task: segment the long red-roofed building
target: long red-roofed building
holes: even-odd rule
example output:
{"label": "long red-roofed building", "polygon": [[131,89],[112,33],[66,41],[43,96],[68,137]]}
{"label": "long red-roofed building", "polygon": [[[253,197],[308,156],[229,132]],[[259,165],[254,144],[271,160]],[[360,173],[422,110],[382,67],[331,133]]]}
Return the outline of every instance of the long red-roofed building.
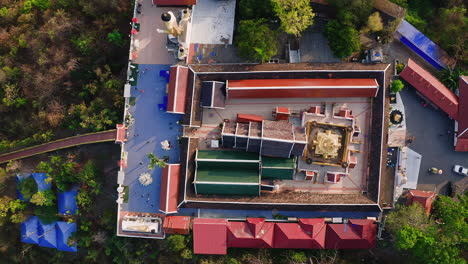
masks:
{"label": "long red-roofed building", "polygon": [[252,79],[250,80],[230,80],[226,81],[227,97],[229,99],[268,98],[294,98],[317,97],[376,97],[379,86],[375,79]]}
{"label": "long red-roofed building", "polygon": [[457,124],[458,125],[455,146],[455,151],[468,151],[468,76],[461,76],[459,80],[459,110]]}
{"label": "long red-roofed building", "polygon": [[376,233],[376,224],[374,224],[372,220],[362,219],[350,219],[348,223],[340,224],[327,224],[326,243],[326,249],[362,249],[373,248],[375,247]]}
{"label": "long red-roofed building", "polygon": [[292,248],[315,249],[321,249],[325,248],[325,241],[326,225],[324,219],[299,219],[299,223],[276,223],[275,228],[275,248]]}
{"label": "long red-roofed building", "polygon": [[167,109],[167,113],[184,114],[185,112],[185,106],[187,90],[189,70],[188,67],[184,66],[175,65],[170,67],[169,76],[168,94]]}
{"label": "long red-roofed building", "polygon": [[456,95],[443,85],[439,80],[413,61],[414,60],[409,59],[408,64],[400,74],[401,79],[402,78],[410,84],[421,93],[421,94],[446,113],[453,119],[457,120],[458,116],[459,106],[459,101]]}
{"label": "long red-roofed building", "polygon": [[407,201],[407,205],[410,205],[416,202],[420,204],[424,207],[426,213],[430,213],[432,209],[432,205],[437,196],[437,194],[433,192],[427,191],[415,190],[411,190],[408,192]]}
{"label": "long red-roofed building", "polygon": [[167,214],[174,213],[178,212],[177,204],[179,184],[180,172],[180,164],[167,164],[162,170],[161,188],[160,197],[160,211]]}

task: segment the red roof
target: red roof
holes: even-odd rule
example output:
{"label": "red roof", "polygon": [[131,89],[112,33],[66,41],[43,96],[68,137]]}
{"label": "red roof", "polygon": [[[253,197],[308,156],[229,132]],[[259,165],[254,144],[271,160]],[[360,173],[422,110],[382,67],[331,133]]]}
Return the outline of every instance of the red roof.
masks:
{"label": "red roof", "polygon": [[237,122],[241,123],[258,122],[262,122],[264,119],[264,117],[262,116],[246,114],[237,114]]}
{"label": "red roof", "polygon": [[162,171],[161,187],[160,200],[160,211],[161,211],[167,214],[170,213],[176,213],[178,210],[177,206],[180,172],[180,164],[167,164]]}
{"label": "red roof", "polygon": [[407,204],[409,205],[415,202],[417,202],[422,205],[425,209],[426,213],[428,213],[429,214],[432,208],[433,201],[434,201],[436,197],[436,193],[428,191],[412,190],[410,190],[407,197]]}
{"label": "red roof", "polygon": [[459,138],[458,140],[457,138],[457,142],[455,147],[455,151],[468,151],[468,139],[463,138]]}
{"label": "red roof", "polygon": [[198,0],[153,0],[153,3],[157,5],[164,6],[179,6],[192,5],[196,5],[197,1]]}
{"label": "red roof", "polygon": [[354,220],[349,220],[349,222],[345,224],[328,224],[327,228],[326,243],[326,249],[361,249],[374,248],[375,244],[377,227],[372,220],[362,219],[352,219]]}
{"label": "red roof", "polygon": [[303,219],[298,223],[275,223],[275,248],[298,248],[317,249],[321,249],[325,247],[325,234],[326,230],[324,220],[322,219]]}
{"label": "red roof", "polygon": [[181,234],[188,235],[189,233],[190,223],[191,217],[187,216],[166,216],[164,219],[163,226],[164,232],[167,234]]}
{"label": "red roof", "polygon": [[227,81],[227,97],[231,99],[240,98],[291,98],[314,97],[375,97],[378,90],[378,82],[374,79],[255,79],[251,80],[231,80]]}
{"label": "red roof", "polygon": [[193,220],[193,234],[194,254],[227,254],[227,223],[228,223],[226,219],[210,219],[198,218]]}
{"label": "red roof", "polygon": [[409,58],[408,64],[400,74],[400,76],[414,87],[424,96],[454,119],[457,120],[458,112],[458,106],[459,104],[457,96],[453,93],[446,87],[436,78],[413,61]]}
{"label": "red roof", "polygon": [[457,137],[458,137],[456,148],[461,149],[458,151],[468,151],[468,76],[461,76],[459,80],[459,100],[458,125],[458,133]]}
{"label": "red roof", "polygon": [[185,112],[185,103],[187,91],[188,81],[188,75],[189,71],[188,67],[175,65],[170,67],[170,76],[168,88],[168,93],[167,112],[171,113],[175,113],[184,114]]}
{"label": "red roof", "polygon": [[274,223],[268,222],[261,218],[248,218],[246,222],[229,222],[228,227],[227,243],[228,247],[245,248],[273,248]]}

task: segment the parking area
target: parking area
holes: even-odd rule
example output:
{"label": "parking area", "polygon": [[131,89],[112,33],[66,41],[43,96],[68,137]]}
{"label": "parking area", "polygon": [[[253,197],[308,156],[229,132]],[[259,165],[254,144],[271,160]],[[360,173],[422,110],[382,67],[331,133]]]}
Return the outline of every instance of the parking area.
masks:
{"label": "parking area", "polygon": [[[415,141],[408,146],[422,155],[421,168],[418,183],[418,188],[429,185],[435,185],[438,193],[445,193],[449,181],[456,183],[462,181],[464,176],[457,174],[452,171],[454,165],[456,164],[468,167],[468,152],[458,152],[454,151],[453,140],[453,131],[454,121],[449,118],[444,112],[428,107],[423,107],[413,88],[406,88],[400,93],[405,106],[406,114],[408,136],[415,136]],[[427,169],[434,167],[444,170],[442,175],[430,174]]]}

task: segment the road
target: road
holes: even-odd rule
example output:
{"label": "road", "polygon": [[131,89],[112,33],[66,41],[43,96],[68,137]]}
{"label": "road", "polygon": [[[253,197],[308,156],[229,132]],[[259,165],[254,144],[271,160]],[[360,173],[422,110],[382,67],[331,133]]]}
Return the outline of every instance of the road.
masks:
{"label": "road", "polygon": [[115,140],[116,130],[102,131],[104,132],[93,133],[76,136],[54,141],[36,146],[31,147],[13,152],[0,155],[0,164],[7,162],[11,160],[15,160],[32,156],[43,153],[49,152],[55,150],[62,149],[79,145],[111,141]]}

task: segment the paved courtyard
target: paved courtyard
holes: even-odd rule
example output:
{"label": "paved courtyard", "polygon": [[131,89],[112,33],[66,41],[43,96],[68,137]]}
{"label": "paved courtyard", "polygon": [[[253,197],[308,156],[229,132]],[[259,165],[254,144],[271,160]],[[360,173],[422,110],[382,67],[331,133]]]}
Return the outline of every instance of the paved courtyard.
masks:
{"label": "paved courtyard", "polygon": [[[463,180],[463,176],[457,174],[452,171],[454,165],[456,164],[468,167],[468,152],[455,152],[453,144],[453,134],[447,134],[448,131],[453,132],[454,121],[450,119],[444,112],[428,107],[424,108],[420,103],[414,89],[405,88],[401,93],[402,99],[405,106],[407,124],[408,132],[408,136],[415,136],[415,141],[409,147],[422,155],[422,160],[420,173],[418,183],[418,188],[428,184],[435,184],[438,192],[445,192],[448,181],[455,183]],[[444,171],[443,175],[430,174],[427,170],[431,167],[437,167]]]}

